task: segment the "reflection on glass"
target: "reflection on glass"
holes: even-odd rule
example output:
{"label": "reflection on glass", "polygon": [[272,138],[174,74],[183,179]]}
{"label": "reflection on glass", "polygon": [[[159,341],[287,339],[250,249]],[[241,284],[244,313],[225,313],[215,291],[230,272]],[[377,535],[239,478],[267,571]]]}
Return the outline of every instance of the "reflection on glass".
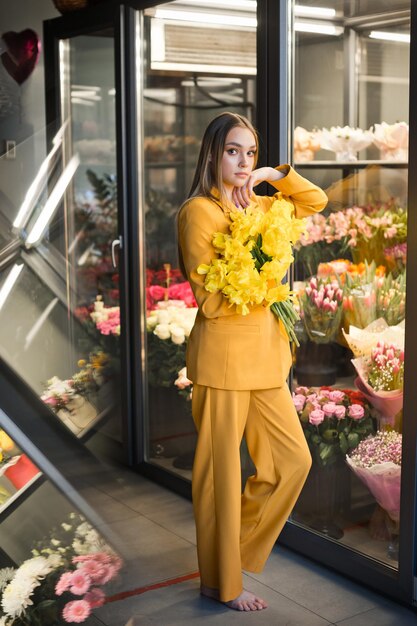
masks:
{"label": "reflection on glass", "polygon": [[24,454],[4,429],[0,427],[0,512],[9,504],[15,494],[31,484],[35,478],[40,473],[38,469],[32,462],[26,454]]}
{"label": "reflection on glass", "polygon": [[[345,26],[344,35],[330,36],[295,33],[294,90],[295,113],[293,146],[295,166],[327,191],[330,203],[323,213],[308,219],[306,232],[296,246],[295,285],[302,317],[298,329],[300,346],[294,353],[295,362],[293,383],[294,401],[313,459],[313,467],[293,514],[294,521],[386,564],[397,567],[399,538],[404,354],[405,281],[407,246],[408,46],[409,24],[395,21],[394,12],[405,7],[403,1],[392,4],[393,14],[381,15],[381,27],[375,35],[367,25],[363,9],[361,26],[356,31]],[[332,68],[332,82],[320,79],[315,61],[319,57]],[[355,54],[342,56],[345,43],[354,44]],[[337,6],[337,15],[343,23],[343,6]],[[402,67],[399,73],[393,69],[398,63]],[[391,97],[394,89],[399,99]]]}
{"label": "reflection on glass", "polygon": [[[230,110],[254,119],[256,58],[255,2],[251,12],[236,8],[221,12],[199,1],[186,8],[193,12],[193,21],[185,20],[181,8],[170,2],[171,17],[161,18],[160,7],[146,11],[146,28],[151,34],[152,46],[148,47],[144,91],[145,220],[146,238],[147,372],[148,393],[149,456],[152,461],[190,478],[196,436],[191,414],[190,390],[191,384],[186,375],[185,366],[186,342],[196,315],[196,304],[190,287],[181,274],[178,265],[175,216],[187,196],[191,184],[202,134],[209,121],[220,112]],[[235,26],[232,30],[226,21],[232,13]]]}
{"label": "reflection on glass", "polygon": [[[20,237],[23,250],[0,277],[0,319],[3,330],[1,340],[1,356],[14,367],[72,433],[80,437],[88,433],[92,447],[98,437],[119,449],[121,441],[119,370],[119,347],[120,325],[118,269],[113,266],[111,256],[112,242],[118,238],[116,173],[114,43],[109,32],[92,36],[82,36],[61,42],[61,125],[48,153],[22,195],[23,200],[14,217],[13,228]],[[14,319],[13,332],[4,322]]]}

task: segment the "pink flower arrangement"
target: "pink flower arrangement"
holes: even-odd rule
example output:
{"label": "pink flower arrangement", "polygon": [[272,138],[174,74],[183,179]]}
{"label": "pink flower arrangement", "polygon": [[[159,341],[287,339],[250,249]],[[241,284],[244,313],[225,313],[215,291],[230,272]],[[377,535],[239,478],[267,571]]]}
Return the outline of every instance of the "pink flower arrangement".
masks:
{"label": "pink flower arrangement", "polygon": [[378,342],[375,348],[372,349],[368,365],[368,383],[377,391],[391,391],[403,388],[404,376],[404,351],[393,344],[388,344],[384,342]]}
{"label": "pink flower arrangement", "polygon": [[339,325],[342,311],[343,295],[343,290],[339,281],[335,278],[330,277],[321,279],[317,277],[312,277],[308,282],[303,292],[299,293],[299,297],[301,308],[301,315],[308,335],[311,340],[320,343],[329,342],[335,337],[339,329]]}
{"label": "pink flower arrangement", "polygon": [[94,311],[90,312],[90,316],[99,331],[104,335],[113,335],[120,336],[120,306],[109,307],[105,307],[101,296],[97,296],[96,300],[94,303]]}
{"label": "pink flower arrangement", "polygon": [[83,622],[90,614],[92,609],[103,605],[105,601],[105,593],[97,586],[104,585],[113,579],[119,571],[121,566],[120,558],[112,554],[100,552],[73,557],[72,562],[76,569],[62,573],[55,586],[55,592],[57,596],[70,593],[76,596],[84,596],[78,600],[71,600],[65,604],[62,613],[65,622]]}
{"label": "pink flower arrangement", "polygon": [[402,435],[395,431],[379,431],[374,435],[363,440],[349,455],[346,460],[354,473],[364,482],[380,505],[394,521],[399,521],[402,447]]}
{"label": "pink flower arrangement", "polygon": [[37,549],[32,550],[33,557],[23,562],[18,569],[0,569],[0,579],[4,581],[0,589],[0,623],[21,626],[29,624],[38,624],[44,626],[54,626],[59,623],[83,623],[88,619],[94,609],[103,605],[106,600],[106,595],[102,587],[114,579],[122,567],[122,561],[110,548],[94,528],[79,515],[71,513],[67,521],[62,523],[60,528],[54,528],[49,544],[40,543]]}
{"label": "pink flower arrangement", "polygon": [[381,417],[393,425],[395,417],[402,409],[403,401],[404,359],[404,350],[394,344],[379,341],[368,356],[364,356],[351,360],[358,374],[354,384],[364,394],[380,413]]}
{"label": "pink flower arrangement", "polygon": [[375,431],[371,414],[371,408],[365,397],[360,393],[349,390],[323,387],[318,389],[298,386],[293,394],[293,402],[301,422],[306,439],[315,462],[321,467],[325,467],[334,463],[343,458],[347,452],[354,449],[363,438]]}
{"label": "pink flower arrangement", "polygon": [[193,308],[197,306],[191,287],[188,281],[173,284],[168,287],[164,287],[159,285],[152,285],[148,287],[146,291],[147,297],[147,310],[155,310],[158,306],[158,302],[165,300],[179,300],[185,303],[188,308]]}

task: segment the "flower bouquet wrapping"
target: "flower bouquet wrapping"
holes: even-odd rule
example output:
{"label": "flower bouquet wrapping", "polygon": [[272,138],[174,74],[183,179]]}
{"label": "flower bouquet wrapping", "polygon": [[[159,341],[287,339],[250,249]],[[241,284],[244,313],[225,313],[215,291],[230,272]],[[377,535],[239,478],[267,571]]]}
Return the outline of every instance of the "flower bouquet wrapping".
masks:
{"label": "flower bouquet wrapping", "polygon": [[293,399],[314,463],[321,467],[326,467],[344,459],[345,455],[357,447],[359,442],[375,431],[371,414],[373,409],[361,392],[331,388],[310,388],[301,386],[296,388],[293,394]]}
{"label": "flower bouquet wrapping", "polygon": [[382,418],[386,420],[393,426],[396,415],[402,410],[403,402],[404,358],[404,350],[393,344],[379,341],[368,356],[364,356],[351,360],[359,376],[355,380],[355,385],[362,392],[381,414]]}
{"label": "flower bouquet wrapping", "polygon": [[300,318],[292,305],[294,294],[290,291],[288,283],[281,284],[294,258],[292,252],[292,244],[296,242],[304,229],[305,221],[294,217],[294,207],[291,203],[281,198],[274,201],[270,209],[265,213],[256,206],[250,207],[244,211],[236,211],[231,213],[230,233],[214,232],[212,242],[217,256],[209,265],[203,264],[197,268],[198,273],[205,276],[205,289],[210,292],[220,291],[229,301],[231,306],[235,305],[238,314],[247,315],[250,311],[249,306],[266,303],[282,323],[290,340],[299,345],[294,329],[294,323]]}
{"label": "flower bouquet wrapping", "polygon": [[359,128],[354,128],[347,126],[343,127],[337,126],[329,129],[325,128],[321,129],[319,135],[321,147],[325,149],[330,150],[336,153],[336,160],[351,162],[357,160],[357,153],[371,144],[373,140],[373,136],[371,130],[363,130]]}
{"label": "flower bouquet wrapping", "polygon": [[392,343],[398,347],[404,349],[405,332],[404,331],[404,321],[397,325],[389,326],[384,318],[379,318],[363,329],[352,325],[349,328],[349,334],[343,330],[344,338],[355,357],[370,356],[372,350],[378,342]]}
{"label": "flower bouquet wrapping", "polygon": [[354,473],[361,479],[371,492],[377,502],[388,514],[394,522],[399,522],[400,506],[401,462],[402,436],[395,431],[378,431],[375,435],[363,440],[346,458],[347,463]]}
{"label": "flower bouquet wrapping", "polygon": [[338,334],[342,312],[343,293],[343,289],[338,279],[332,277],[321,279],[313,276],[308,282],[303,291],[299,292],[299,296],[301,311],[301,315],[308,337],[313,341],[317,343],[327,343],[333,340]]}
{"label": "flower bouquet wrapping", "polygon": [[313,160],[314,156],[314,153],[320,149],[320,141],[317,133],[309,131],[302,127],[298,126],[294,129],[294,143],[293,147],[294,153],[294,162],[307,162]]}
{"label": "flower bouquet wrapping", "polygon": [[122,561],[104,541],[94,528],[80,516],[72,512],[67,520],[61,524],[60,528],[54,529],[50,538],[42,541],[32,550],[32,556],[21,564],[18,568],[4,568],[0,570],[0,623],[4,626],[55,626],[59,624],[86,622],[94,609],[104,604],[106,597],[103,587],[116,577],[122,565]]}
{"label": "flower bouquet wrapping", "polygon": [[381,124],[375,124],[373,131],[373,142],[379,149],[381,153],[381,160],[407,161],[408,157],[409,127],[406,122],[399,122],[390,125],[383,121]]}

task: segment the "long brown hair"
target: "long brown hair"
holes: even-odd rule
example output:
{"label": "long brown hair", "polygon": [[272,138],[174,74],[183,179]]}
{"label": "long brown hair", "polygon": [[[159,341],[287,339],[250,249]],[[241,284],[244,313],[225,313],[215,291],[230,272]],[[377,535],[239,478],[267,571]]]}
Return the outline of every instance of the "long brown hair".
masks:
{"label": "long brown hair", "polygon": [[[221,164],[227,135],[233,128],[238,127],[247,128],[253,133],[257,150],[255,155],[254,168],[256,165],[258,150],[258,136],[256,130],[248,119],[236,113],[228,112],[224,112],[215,117],[208,125],[206,129],[203,137],[199,155],[193,180],[188,197],[201,196],[223,201],[223,188],[221,172]],[[213,195],[213,187],[217,190],[219,194],[217,198]]]}

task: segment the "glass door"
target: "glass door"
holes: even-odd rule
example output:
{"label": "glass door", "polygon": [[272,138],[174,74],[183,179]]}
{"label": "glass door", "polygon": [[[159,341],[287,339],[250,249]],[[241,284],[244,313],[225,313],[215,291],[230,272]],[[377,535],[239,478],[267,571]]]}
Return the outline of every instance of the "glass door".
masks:
{"label": "glass door", "polygon": [[[232,111],[245,115],[256,124],[256,2],[246,2],[242,8],[236,3],[196,2],[168,2],[145,11],[144,28],[146,42],[143,81],[144,223],[146,282],[146,351],[147,441],[148,460],[153,464],[190,480],[196,435],[192,419],[190,398],[191,384],[186,375],[185,354],[187,339],[193,324],[197,309],[191,289],[179,270],[176,237],[176,213],[186,198],[191,184],[202,135],[208,122],[221,111]],[[242,450],[243,470],[248,461]]]}
{"label": "glass door", "polygon": [[291,518],[294,523],[387,568],[397,573],[402,538],[400,505],[403,437],[403,387],[408,363],[404,360],[407,244],[410,20],[410,2],[396,0],[385,11],[379,2],[356,3],[332,2],[326,10],[321,2],[309,1],[309,7],[295,5],[293,10],[294,30],[291,152],[296,169],[326,190],[330,201],[323,213],[307,220],[305,233],[296,248],[294,283],[301,319],[298,329],[300,346],[294,350],[293,397],[313,459],[313,468]]}
{"label": "glass door", "polygon": [[13,331],[3,322],[1,334],[1,356],[11,364],[75,436],[89,441],[89,446],[113,458],[121,457],[122,439],[120,360],[119,254],[121,244],[117,193],[115,43],[113,29],[107,29],[90,34],[58,38],[55,66],[60,82],[54,85],[58,106],[49,122],[48,130],[54,127],[46,156],[33,179],[25,183],[24,200],[13,218],[12,230],[21,242],[13,262],[4,263],[0,279],[1,301],[0,320],[14,320]]}

